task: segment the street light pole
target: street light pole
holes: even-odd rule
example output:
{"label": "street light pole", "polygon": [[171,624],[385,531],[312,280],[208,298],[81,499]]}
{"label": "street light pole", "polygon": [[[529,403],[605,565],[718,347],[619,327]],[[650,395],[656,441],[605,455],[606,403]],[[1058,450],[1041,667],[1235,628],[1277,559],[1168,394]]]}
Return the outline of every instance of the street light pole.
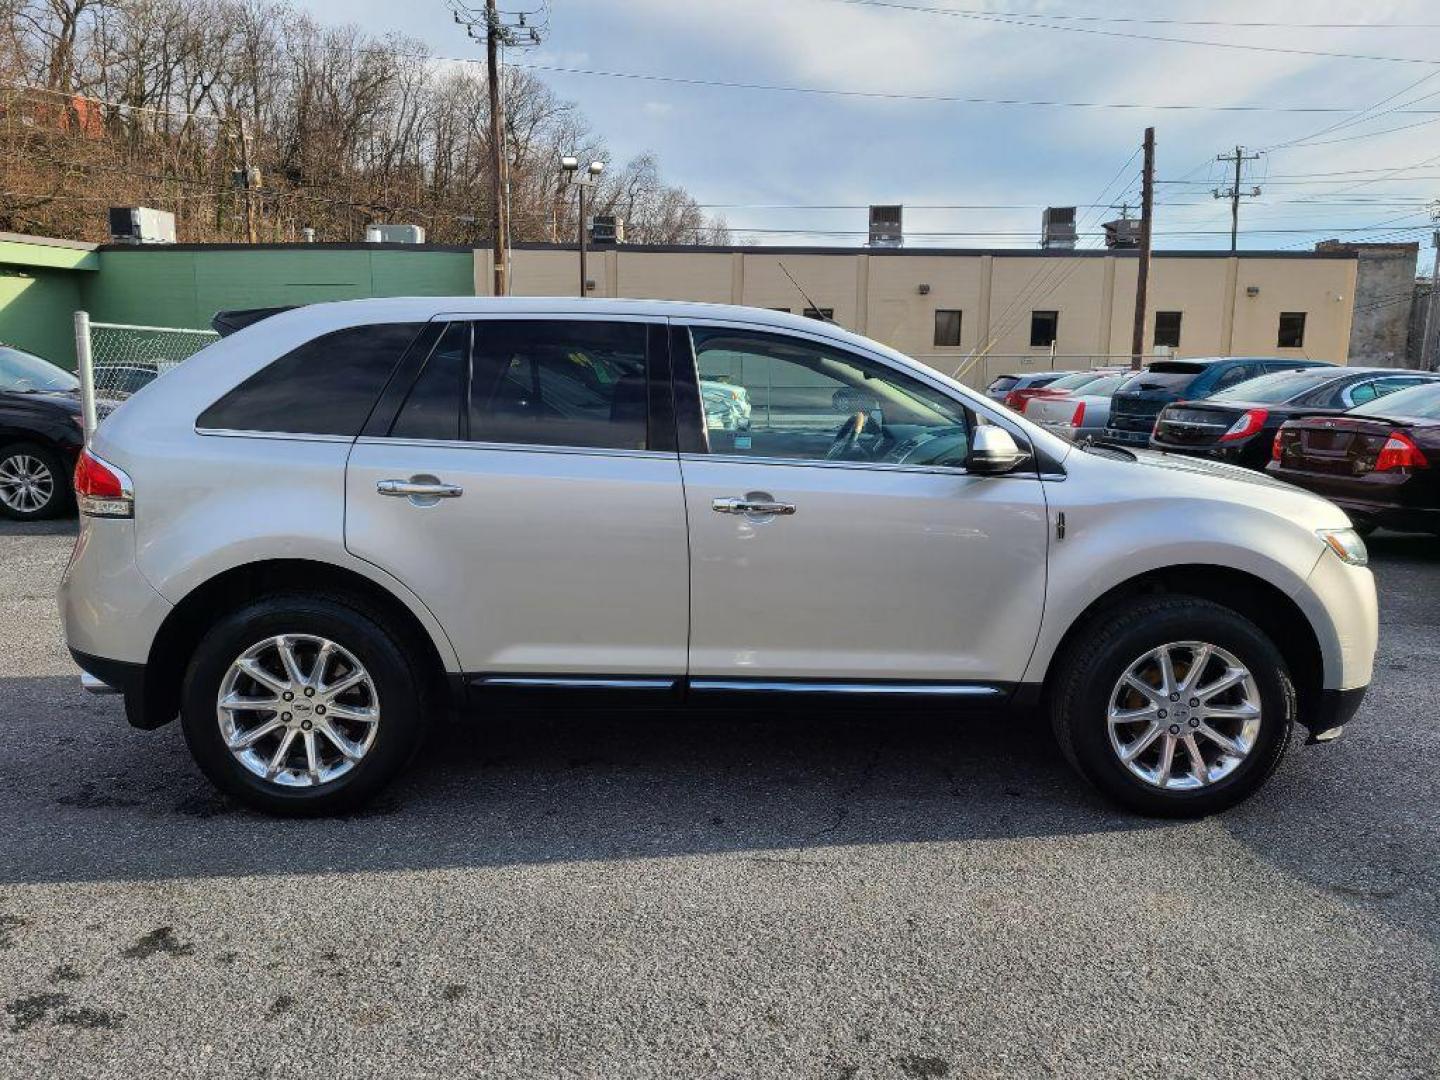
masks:
{"label": "street light pole", "polygon": [[586,212],[586,191],[596,183],[604,168],[603,162],[592,161],[582,173],[580,169],[578,157],[568,156],[561,159],[561,169],[567,183],[576,187],[578,191],[579,234],[578,239],[579,265],[580,278],[579,285],[579,294],[582,299],[587,295],[587,244],[585,216]]}

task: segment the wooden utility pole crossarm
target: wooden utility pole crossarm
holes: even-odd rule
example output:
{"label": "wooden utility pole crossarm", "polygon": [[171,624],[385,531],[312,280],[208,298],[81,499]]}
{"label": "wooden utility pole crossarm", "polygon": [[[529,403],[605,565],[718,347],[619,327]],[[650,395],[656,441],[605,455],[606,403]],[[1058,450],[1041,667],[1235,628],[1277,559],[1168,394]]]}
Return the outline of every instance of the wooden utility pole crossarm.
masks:
{"label": "wooden utility pole crossarm", "polygon": [[1141,221],[1135,311],[1133,328],[1131,366],[1133,370],[1139,370],[1142,366],[1145,349],[1148,280],[1151,257],[1155,152],[1154,127],[1145,129],[1143,163]]}

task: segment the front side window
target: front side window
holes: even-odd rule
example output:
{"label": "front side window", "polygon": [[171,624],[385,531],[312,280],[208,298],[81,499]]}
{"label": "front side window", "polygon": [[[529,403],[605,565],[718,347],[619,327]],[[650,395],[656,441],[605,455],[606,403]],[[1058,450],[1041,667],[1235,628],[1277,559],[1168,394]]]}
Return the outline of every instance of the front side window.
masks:
{"label": "front side window", "polygon": [[196,421],[201,429],[349,436],[357,435],[401,357],[422,328],[422,324],[396,323],[352,327],[322,335],[292,350],[258,371],[206,409]]}
{"label": "front side window", "polygon": [[0,346],[0,389],[18,392],[60,392],[77,390],[79,384],[74,375],[35,355],[7,346]]}
{"label": "front side window", "polygon": [[1031,347],[1049,347],[1055,344],[1058,339],[1058,311],[1037,311],[1032,312],[1030,343]]}
{"label": "front side window", "polygon": [[962,312],[958,310],[950,310],[940,309],[935,312],[934,343],[935,347],[958,347],[961,343]]}
{"label": "front side window", "polygon": [[1305,335],[1306,317],[1306,312],[1282,312],[1279,317],[1277,348],[1303,348]]}
{"label": "front side window", "polygon": [[1176,311],[1156,311],[1155,316],[1154,341],[1155,347],[1164,347],[1179,348],[1181,341],[1181,334],[1182,312]]}
{"label": "front side window", "polygon": [[577,320],[488,320],[475,322],[469,419],[470,440],[482,442],[616,449],[646,449],[648,420],[647,329],[644,323]]}
{"label": "front side window", "polygon": [[833,347],[788,336],[718,328],[693,328],[692,334],[702,398],[707,387],[723,387],[737,398],[737,407],[722,416],[706,401],[705,422],[710,453],[763,458],[928,465],[963,460],[968,438],[968,416],[962,404],[876,361]]}
{"label": "front side window", "polygon": [[1365,381],[1350,388],[1346,395],[1350,404],[1357,405],[1430,381],[1410,376],[1394,376]]}

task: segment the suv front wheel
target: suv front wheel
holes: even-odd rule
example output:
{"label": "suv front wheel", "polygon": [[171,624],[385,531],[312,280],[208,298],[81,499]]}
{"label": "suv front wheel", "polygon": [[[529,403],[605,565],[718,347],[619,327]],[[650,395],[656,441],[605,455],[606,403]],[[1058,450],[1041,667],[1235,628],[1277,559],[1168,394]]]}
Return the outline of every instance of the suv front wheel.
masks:
{"label": "suv front wheel", "polygon": [[264,812],[296,815],[341,812],[360,806],[404,767],[422,740],[425,713],[419,668],[405,648],[372,617],[337,599],[301,594],[264,598],[219,621],[202,639],[189,665],[183,688],[182,725],[187,742],[200,768],[222,791]]}
{"label": "suv front wheel", "polygon": [[1064,659],[1051,695],[1051,717],[1060,746],[1074,767],[1106,796],[1140,813],[1170,817],[1196,817],[1224,810],[1251,795],[1274,770],[1287,747],[1296,710],[1294,689],[1281,654],[1257,626],[1231,609],[1194,597],[1164,596],[1133,601],[1105,612]]}

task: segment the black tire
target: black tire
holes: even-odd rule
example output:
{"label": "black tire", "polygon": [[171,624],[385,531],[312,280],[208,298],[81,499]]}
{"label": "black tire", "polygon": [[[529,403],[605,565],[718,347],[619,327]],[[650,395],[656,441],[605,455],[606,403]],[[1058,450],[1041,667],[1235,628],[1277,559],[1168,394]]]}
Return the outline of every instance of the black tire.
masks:
{"label": "black tire", "polygon": [[[1073,767],[1105,796],[1124,807],[1153,817],[1194,818],[1222,811],[1246,799],[1274,772],[1288,745],[1297,708],[1294,687],[1281,653],[1256,625],[1229,608],[1195,597],[1163,596],[1132,600],[1102,612],[1061,659],[1049,701],[1053,727],[1061,748]],[[1200,641],[1226,649],[1252,673],[1261,702],[1261,724],[1252,749],[1231,772],[1208,785],[1189,790],[1163,789],[1132,774],[1111,744],[1107,711],[1118,682],[1132,663],[1149,651],[1169,642]]]}
{"label": "black tire", "polygon": [[[222,791],[249,806],[273,815],[302,816],[349,812],[363,805],[407,765],[423,740],[429,712],[422,664],[400,638],[386,630],[378,617],[347,599],[295,592],[260,599],[221,619],[202,638],[188,666],[182,689],[182,729],[194,759],[208,778]],[[255,643],[280,634],[314,635],[334,642],[352,654],[371,676],[381,712],[372,744],[351,770],[332,780],[310,787],[285,787],[252,773],[228,750],[217,719],[217,696],[230,665]]]}
{"label": "black tire", "polygon": [[37,509],[20,509],[9,505],[0,498],[0,516],[23,521],[53,519],[72,512],[74,501],[70,472],[62,456],[49,448],[33,443],[17,442],[0,447],[0,468],[13,459],[28,457],[41,463],[52,477],[52,495]]}

